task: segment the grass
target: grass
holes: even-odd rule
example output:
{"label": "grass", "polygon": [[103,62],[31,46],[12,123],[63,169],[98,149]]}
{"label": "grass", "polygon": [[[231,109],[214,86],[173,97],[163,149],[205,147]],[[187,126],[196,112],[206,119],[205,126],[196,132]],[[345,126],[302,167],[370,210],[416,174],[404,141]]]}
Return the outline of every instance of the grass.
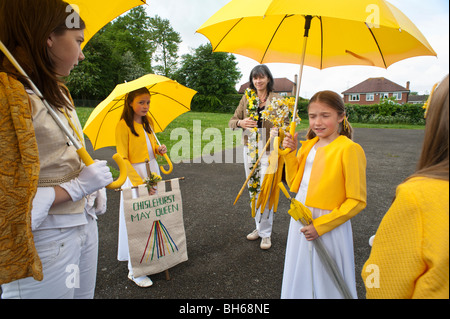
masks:
{"label": "grass", "polygon": [[[232,114],[194,112],[191,111],[181,115],[168,125],[164,132],[156,133],[161,144],[165,144],[169,151],[169,156],[174,162],[192,159],[202,155],[202,151],[207,153],[211,153],[235,146],[241,143],[241,131],[237,129],[231,137],[231,132],[228,128],[228,123]],[[375,124],[351,123],[354,128],[378,128],[401,129],[424,129],[424,126],[418,125]],[[85,107],[77,107],[77,112],[83,127],[93,109]],[[297,127],[297,131],[306,130],[309,124],[308,120],[302,119],[301,124]],[[173,158],[173,146],[177,151],[177,159]],[[227,135],[233,139],[226,139]],[[164,164],[164,159],[160,162]]]}

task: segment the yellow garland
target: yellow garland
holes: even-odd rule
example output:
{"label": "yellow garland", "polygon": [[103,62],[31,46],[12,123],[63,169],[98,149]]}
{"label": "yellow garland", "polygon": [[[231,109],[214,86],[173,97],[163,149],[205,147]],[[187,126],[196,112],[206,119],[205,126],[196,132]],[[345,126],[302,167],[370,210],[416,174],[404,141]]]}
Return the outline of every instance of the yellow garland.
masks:
{"label": "yellow garland", "polygon": [[[251,171],[258,158],[259,153],[258,146],[259,139],[258,128],[256,127],[250,129],[250,133],[248,137],[248,151],[247,155],[251,158],[251,165],[249,169]],[[259,103],[259,99],[256,94],[254,90],[248,89],[245,92],[246,97],[248,102],[247,111],[250,118],[255,121],[258,121],[259,117],[258,113]],[[260,167],[258,167],[253,174],[250,179],[248,185],[249,190],[252,203],[252,216],[255,217],[255,208],[254,204],[255,202],[256,196],[259,192],[260,188]]]}

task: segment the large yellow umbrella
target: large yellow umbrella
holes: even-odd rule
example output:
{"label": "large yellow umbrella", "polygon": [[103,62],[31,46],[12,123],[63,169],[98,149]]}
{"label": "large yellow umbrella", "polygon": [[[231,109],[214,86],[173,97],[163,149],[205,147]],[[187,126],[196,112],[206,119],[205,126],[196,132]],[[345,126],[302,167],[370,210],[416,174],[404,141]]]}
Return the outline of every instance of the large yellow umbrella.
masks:
{"label": "large yellow umbrella", "polygon": [[[124,100],[127,93],[140,88],[145,87],[149,89],[151,97],[150,108],[148,113],[153,121],[154,125],[153,129],[154,133],[162,132],[173,120],[182,114],[190,110],[190,104],[193,97],[197,92],[180,84],[177,82],[161,75],[148,74],[135,80],[117,85],[107,98],[98,105],[90,115],[84,127],[83,131],[89,138],[92,143],[94,150],[105,147],[116,145],[115,134],[116,127],[121,118],[124,104]],[[169,173],[161,167],[161,169],[165,174]],[[165,155],[166,159],[171,166],[169,158]]]}
{"label": "large yellow umbrella", "polygon": [[[385,0],[322,0],[318,1],[304,0],[232,0],[206,21],[197,31],[209,38],[214,52],[230,52],[249,57],[261,63],[275,62],[300,64],[294,111],[290,129],[291,136],[295,131],[295,120],[304,64],[321,69],[335,66],[350,65],[367,65],[385,68],[398,61],[415,56],[436,54],[420,31],[402,12]],[[280,155],[285,155],[292,150],[287,149],[283,151],[278,150]],[[262,182],[271,189],[266,194],[274,193],[271,184]],[[258,200],[260,204],[265,204],[266,198]],[[274,145],[280,145],[277,137]]]}
{"label": "large yellow umbrella", "polygon": [[419,29],[397,8],[385,0],[347,0],[343,1],[329,0],[312,1],[308,0],[232,0],[204,23],[197,31],[209,39],[215,52],[230,52],[249,57],[261,63],[291,63],[300,64],[299,81],[297,87],[296,106],[300,89],[303,64],[321,69],[335,66],[350,65],[369,65],[385,68],[398,61],[415,56],[430,55],[437,55]]}
{"label": "large yellow umbrella", "polygon": [[[73,5],[73,9],[78,12],[80,16],[86,24],[86,28],[84,33],[85,39],[84,43],[82,44],[83,48],[89,40],[105,25],[127,11],[139,5],[146,4],[146,0],[69,0],[64,0],[69,4]],[[69,21],[69,23],[77,23],[74,19],[73,21]]]}

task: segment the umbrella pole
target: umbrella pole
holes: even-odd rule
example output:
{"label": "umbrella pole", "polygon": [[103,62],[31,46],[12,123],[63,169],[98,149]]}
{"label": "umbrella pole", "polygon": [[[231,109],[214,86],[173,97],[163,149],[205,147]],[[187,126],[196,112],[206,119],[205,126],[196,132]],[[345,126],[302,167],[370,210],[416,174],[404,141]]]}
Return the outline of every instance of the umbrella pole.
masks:
{"label": "umbrella pole", "polygon": [[[75,148],[77,153],[85,164],[88,166],[94,163],[94,161],[86,150],[77,139],[73,136],[54,110],[48,103],[45,99],[42,94],[23,69],[18,62],[5,46],[1,40],[0,43],[0,49],[5,55],[17,70],[20,74],[26,78],[32,90],[41,100],[49,113],[55,121],[56,123],[68,138]],[[122,157],[118,154],[114,154],[113,158],[118,165],[121,173],[118,179],[112,183],[105,187],[109,189],[113,189],[120,188],[123,184],[127,178],[126,169],[126,165]]]}
{"label": "umbrella pole", "polygon": [[[305,57],[306,55],[306,50],[309,33],[312,17],[311,15],[305,16],[304,39],[300,66],[298,79],[297,84],[294,109],[290,126],[290,134],[293,136],[295,133],[296,125],[295,123],[299,97],[303,71]],[[291,152],[291,149],[288,148],[284,150],[278,149],[279,154],[284,156]]]}

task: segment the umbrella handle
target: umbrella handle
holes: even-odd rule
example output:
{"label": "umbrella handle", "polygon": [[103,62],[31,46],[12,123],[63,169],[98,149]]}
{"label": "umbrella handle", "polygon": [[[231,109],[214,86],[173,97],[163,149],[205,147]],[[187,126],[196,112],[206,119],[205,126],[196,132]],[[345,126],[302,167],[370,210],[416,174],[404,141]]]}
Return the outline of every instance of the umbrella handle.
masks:
{"label": "umbrella handle", "polygon": [[170,170],[166,171],[163,166],[160,166],[160,170],[165,174],[167,175],[171,173],[173,170],[173,166],[171,161],[167,154],[165,154],[163,155],[166,160],[168,165],[169,165],[169,169]]}
{"label": "umbrella handle", "polygon": [[[287,149],[283,150],[278,147],[278,153],[280,156],[284,156],[290,153],[291,151],[291,149],[289,148],[285,148]],[[296,124],[295,122],[291,122],[290,127],[290,135],[293,136],[294,136],[296,128]],[[278,138],[278,136],[275,141],[275,145],[279,146]]]}
{"label": "umbrella handle", "polygon": [[[106,186],[106,188],[111,189],[117,189],[121,187],[125,182],[127,177],[127,168],[125,162],[121,156],[117,153],[115,154],[114,154],[112,158],[114,159],[117,164],[119,168],[120,174],[117,180]],[[84,163],[88,166],[94,163],[94,161],[84,147],[81,147],[76,151]]]}

